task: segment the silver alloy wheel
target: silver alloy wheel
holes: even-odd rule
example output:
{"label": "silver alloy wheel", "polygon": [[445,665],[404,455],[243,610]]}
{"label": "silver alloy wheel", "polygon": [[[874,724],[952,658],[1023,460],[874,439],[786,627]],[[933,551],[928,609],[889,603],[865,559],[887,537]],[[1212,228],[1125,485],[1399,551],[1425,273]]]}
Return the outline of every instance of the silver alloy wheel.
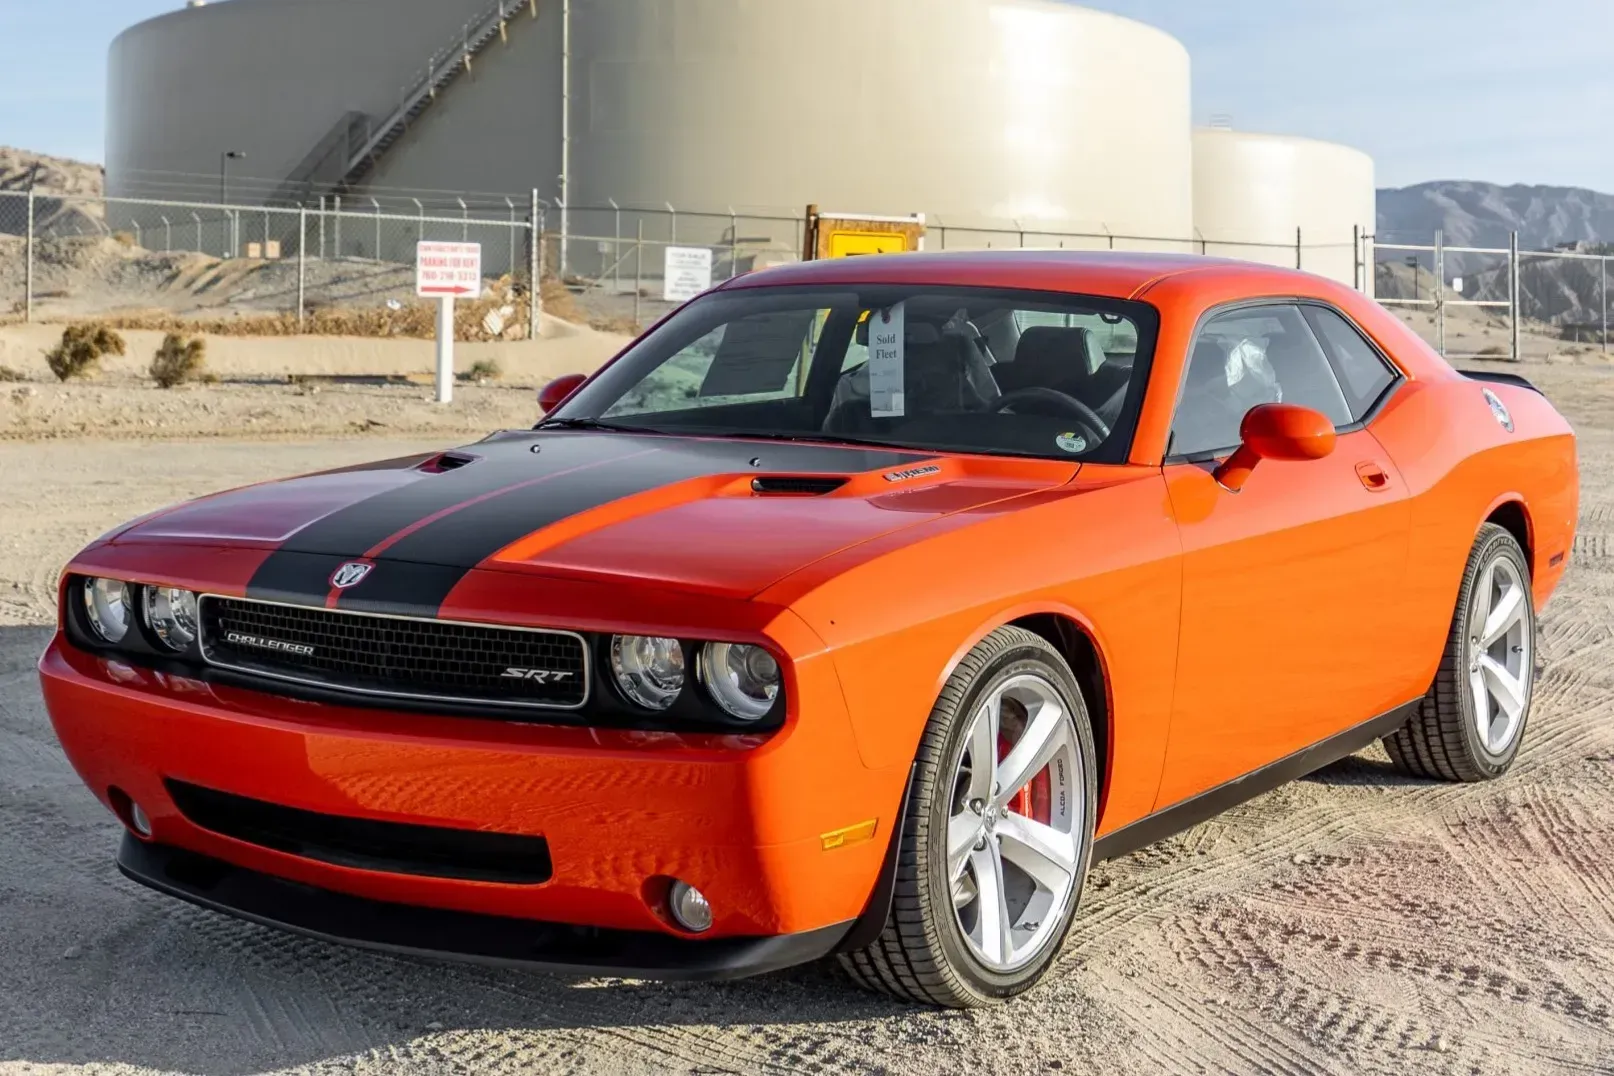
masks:
{"label": "silver alloy wheel", "polygon": [[[1075,726],[1055,687],[1039,675],[1019,675],[998,686],[977,706],[953,779],[953,795],[947,833],[947,869],[958,926],[974,957],[994,972],[1010,973],[1036,960],[1059,929],[1073,898],[1086,797],[1078,785],[1080,771]],[[1020,792],[1045,774],[1047,781],[1038,785],[1041,819],[1010,809]]]}
{"label": "silver alloy wheel", "polygon": [[1468,683],[1478,735],[1486,751],[1495,756],[1505,754],[1520,730],[1529,702],[1533,672],[1532,635],[1527,585],[1511,560],[1497,557],[1485,569],[1472,595],[1469,617],[1469,654]]}

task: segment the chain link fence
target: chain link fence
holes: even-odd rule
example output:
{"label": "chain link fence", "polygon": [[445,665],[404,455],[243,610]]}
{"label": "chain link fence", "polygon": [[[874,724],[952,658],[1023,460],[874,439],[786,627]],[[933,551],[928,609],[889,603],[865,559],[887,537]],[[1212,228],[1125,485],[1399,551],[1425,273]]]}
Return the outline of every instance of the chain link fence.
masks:
{"label": "chain link fence", "polygon": [[[216,331],[430,333],[414,289],[415,247],[422,239],[480,243],[488,298],[464,312],[471,339],[519,339],[537,330],[539,312],[530,301],[532,280],[550,279],[540,291],[552,314],[630,333],[674,308],[664,291],[668,250],[709,250],[714,282],[802,257],[804,216],[750,211],[699,212],[618,205],[558,208],[531,196],[438,196],[430,205],[414,197],[325,199],[305,208],[108,198],[0,191],[0,320],[106,319]],[[1294,266],[1350,282],[1374,295],[1448,358],[1528,359],[1609,349],[1609,284],[1614,248],[1589,246],[1554,250],[1448,245],[1438,233],[1431,242],[1389,242],[1387,236],[1318,236],[1296,228],[1292,242],[1254,241],[1233,236],[1164,237],[930,216],[925,244],[932,250],[1045,249],[1184,252]]]}
{"label": "chain link fence", "polygon": [[527,300],[538,250],[531,209],[504,219],[354,211],[35,195],[0,191],[0,318],[34,320],[111,319],[135,327],[165,328],[171,321],[204,330],[264,332],[343,331],[346,326],[365,335],[408,330],[425,308],[415,297],[415,245],[423,239],[481,243],[489,300],[502,311],[479,336],[514,340],[532,332],[534,315]]}

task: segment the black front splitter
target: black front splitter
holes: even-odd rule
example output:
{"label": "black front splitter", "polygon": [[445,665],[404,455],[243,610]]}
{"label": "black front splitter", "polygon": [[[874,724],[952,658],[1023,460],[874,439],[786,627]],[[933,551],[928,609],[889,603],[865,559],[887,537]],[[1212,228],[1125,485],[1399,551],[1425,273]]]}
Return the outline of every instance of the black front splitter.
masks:
{"label": "black front splitter", "polygon": [[799,934],[695,940],[654,932],[592,928],[378,901],[317,888],[237,866],[207,856],[125,835],[116,861],[121,872],[134,881],[209,909],[322,940],[398,954],[524,968],[568,975],[702,981],[736,980],[810,962],[832,953],[854,925],[849,921]]}

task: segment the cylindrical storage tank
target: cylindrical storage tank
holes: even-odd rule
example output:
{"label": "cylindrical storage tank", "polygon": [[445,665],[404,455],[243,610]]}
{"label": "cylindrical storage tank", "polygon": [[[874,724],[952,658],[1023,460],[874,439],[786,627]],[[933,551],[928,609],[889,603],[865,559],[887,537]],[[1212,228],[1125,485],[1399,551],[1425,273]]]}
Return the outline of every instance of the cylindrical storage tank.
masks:
{"label": "cylindrical storage tank", "polygon": [[379,118],[397,109],[404,90],[465,23],[486,6],[483,0],[232,0],[188,7],[133,26],[113,41],[108,64],[107,184],[109,196],[218,201],[222,153],[239,152],[245,158],[228,162],[232,201],[260,204],[328,137],[345,115],[358,111]]}
{"label": "cylindrical storage tank", "polygon": [[1346,146],[1302,138],[1260,134],[1217,128],[1202,128],[1193,132],[1193,179],[1195,227],[1204,253],[1301,268],[1358,287],[1358,238],[1373,233],[1376,217],[1375,163],[1367,154]]}
{"label": "cylindrical storage tank", "polygon": [[[512,24],[508,51],[484,61],[474,83],[454,85],[372,174],[372,183],[393,187],[498,190],[537,184],[546,199],[559,202],[560,116],[569,116],[570,232],[576,254],[602,258],[619,229],[631,240],[643,218],[648,240],[718,244],[736,230],[747,238],[779,232],[811,202],[830,212],[928,215],[931,246],[1017,246],[1058,245],[1054,232],[1091,232],[1098,238],[1068,246],[1145,247],[1188,248],[1192,233],[1190,69],[1186,50],[1174,38],[1143,24],[1051,0],[892,0],[572,0],[570,92],[563,108],[557,2],[541,6],[538,27]],[[611,202],[658,214],[620,218]]]}

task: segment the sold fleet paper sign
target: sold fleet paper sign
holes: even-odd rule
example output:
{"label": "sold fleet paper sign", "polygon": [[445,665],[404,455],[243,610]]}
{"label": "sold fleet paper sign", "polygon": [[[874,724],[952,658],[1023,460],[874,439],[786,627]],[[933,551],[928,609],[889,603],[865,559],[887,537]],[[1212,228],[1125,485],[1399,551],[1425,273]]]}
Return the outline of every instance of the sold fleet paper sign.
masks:
{"label": "sold fleet paper sign", "polygon": [[474,299],[480,297],[482,288],[481,245],[476,243],[422,241],[417,244],[417,295],[422,297]]}

